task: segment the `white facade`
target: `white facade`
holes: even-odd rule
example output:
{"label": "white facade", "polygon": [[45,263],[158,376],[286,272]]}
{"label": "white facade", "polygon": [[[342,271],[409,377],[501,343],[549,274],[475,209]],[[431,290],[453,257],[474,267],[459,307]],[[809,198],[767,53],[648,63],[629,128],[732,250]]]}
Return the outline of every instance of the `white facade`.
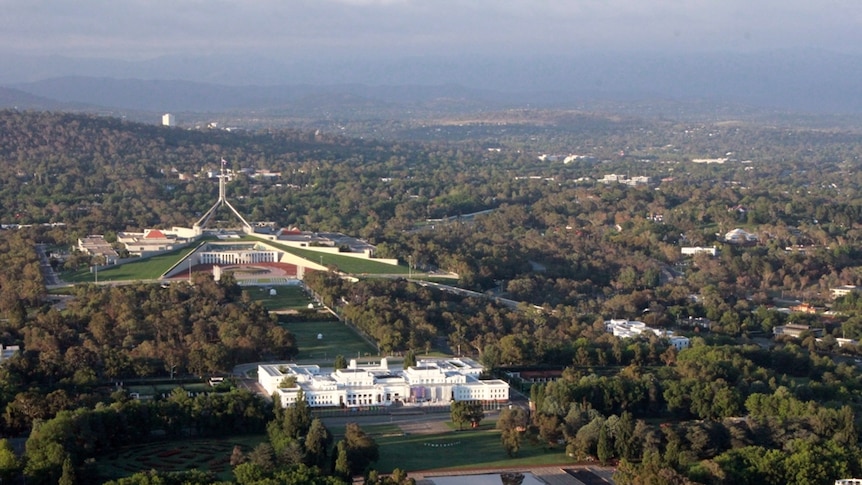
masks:
{"label": "white facade", "polygon": [[832,297],[834,298],[838,298],[860,290],[857,286],[853,285],[844,285],[831,289]]}
{"label": "white facade", "polygon": [[[493,401],[504,402],[509,400],[509,385],[503,380],[478,380],[483,369],[476,362],[466,358],[422,360],[417,365],[404,370],[390,370],[385,357],[378,366],[359,366],[352,360],[348,368],[323,374],[317,365],[260,365],[258,371],[259,382],[267,393],[279,395],[284,406],[294,405],[300,388],[310,407],[338,406],[342,407],[387,406],[397,403],[408,405],[427,402],[446,403],[453,401]],[[294,388],[279,388],[286,377],[292,377],[297,382]]]}
{"label": "white facade", "polygon": [[671,336],[668,340],[671,345],[679,351],[690,347],[690,339],[686,337],[682,336]]}
{"label": "white facade", "polygon": [[247,264],[273,262],[279,262],[279,255],[277,251],[256,250],[252,249],[248,250],[209,251],[198,252],[198,260],[200,264],[220,264],[224,265],[237,264]]}
{"label": "white facade", "polygon": [[713,247],[681,247],[681,255],[694,255],[700,253],[706,253],[716,257],[717,253],[717,248]]}
{"label": "white facade", "polygon": [[614,336],[622,338],[629,338],[636,337],[645,332],[651,332],[658,336],[662,336],[662,331],[648,327],[644,322],[636,321],[631,321],[620,319],[613,319],[605,322],[606,330],[608,333],[612,333]]}
{"label": "white facade", "polygon": [[739,244],[752,243],[757,242],[758,239],[756,235],[750,233],[740,228],[736,228],[726,233],[724,237],[725,241],[729,243],[735,243]]}
{"label": "white facade", "polygon": [[171,127],[176,126],[175,117],[173,114],[167,113],[162,116],[162,125],[165,126]]}
{"label": "white facade", "polygon": [[649,327],[644,322],[619,319],[605,320],[605,326],[606,332],[611,333],[615,336],[621,338],[634,338],[651,333],[657,336],[667,338],[669,343],[678,350],[684,349],[690,347],[690,339],[683,336],[675,336],[671,331],[663,331]]}

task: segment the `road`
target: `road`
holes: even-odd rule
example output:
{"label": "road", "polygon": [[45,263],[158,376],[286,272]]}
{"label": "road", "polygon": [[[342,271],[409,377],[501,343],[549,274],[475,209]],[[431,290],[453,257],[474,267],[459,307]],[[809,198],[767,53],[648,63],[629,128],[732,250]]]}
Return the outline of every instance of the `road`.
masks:
{"label": "road", "polygon": [[45,252],[45,244],[36,244],[36,249],[38,257],[40,261],[40,269],[44,279],[45,285],[49,287],[52,286],[60,285],[61,281],[50,264],[50,262]]}

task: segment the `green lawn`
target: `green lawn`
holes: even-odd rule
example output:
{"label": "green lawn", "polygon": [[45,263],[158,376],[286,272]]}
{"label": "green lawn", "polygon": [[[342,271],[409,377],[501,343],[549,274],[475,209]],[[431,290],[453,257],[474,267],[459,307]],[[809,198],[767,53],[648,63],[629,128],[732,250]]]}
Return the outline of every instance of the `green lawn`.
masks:
{"label": "green lawn", "polygon": [[[565,456],[563,448],[551,450],[524,442],[517,456],[511,459],[504,453],[500,440],[500,433],[494,427],[494,421],[486,420],[479,429],[459,431],[454,430],[437,434],[404,434],[396,424],[362,426],[364,430],[378,443],[380,459],[373,467],[381,472],[390,473],[395,467],[406,471],[435,470],[465,470],[483,468],[522,466],[526,467],[559,464],[573,464],[572,460]],[[98,458],[96,464],[99,473],[105,480],[123,477],[141,471],[153,469],[161,471],[178,471],[196,469],[215,472],[221,480],[233,479],[229,461],[234,445],[240,445],[246,453],[265,440],[266,435],[248,435],[220,439],[198,439],[144,444],[127,447]],[[334,428],[335,440],[342,438],[343,430]]]}
{"label": "green lawn", "polygon": [[[158,279],[165,272],[195,249],[197,245],[187,247],[138,261],[129,262],[124,264],[101,269],[98,273],[98,282],[109,281],[133,281]],[[62,274],[61,279],[69,283],[95,282],[95,274],[90,272],[90,268],[83,268],[76,271]]]}
{"label": "green lawn", "polygon": [[332,265],[337,267],[340,271],[351,274],[400,274],[407,275],[409,272],[409,267],[400,265],[392,265],[372,260],[361,259],[352,257],[334,254],[322,253],[306,249],[292,247],[283,245],[276,242],[261,240],[262,242],[315,263],[322,264],[326,266]]}
{"label": "green lawn", "polygon": [[195,469],[214,472],[220,480],[233,480],[233,476],[230,458],[235,445],[240,445],[246,454],[266,439],[266,435],[250,435],[227,438],[186,440],[144,444],[127,447],[120,450],[111,452],[97,459],[96,464],[99,475],[106,481],[129,476],[137,472],[154,469],[158,471],[183,471]]}
{"label": "green lawn", "polygon": [[[329,321],[325,322],[311,322],[289,323],[284,326],[296,336],[299,353],[296,360],[313,361],[322,366],[332,366],[336,355],[342,355],[347,359],[356,358],[357,354],[363,356],[367,354],[376,355],[377,351],[350,328],[338,321]],[[323,334],[322,340],[317,338],[318,334]]]}
{"label": "green lawn", "polygon": [[495,430],[493,422],[487,422],[476,430],[452,431],[446,433],[429,435],[413,434],[392,434],[372,435],[379,445],[380,459],[375,466],[380,472],[389,473],[395,468],[410,471],[441,469],[467,469],[517,466],[538,466],[573,462],[565,456],[564,449],[548,450],[543,447],[529,444],[525,439],[517,456],[513,458],[507,456],[501,444],[499,431]]}
{"label": "green lawn", "polygon": [[301,309],[307,308],[308,304],[312,301],[305,293],[302,287],[298,285],[294,286],[275,286],[276,296],[271,296],[268,288],[262,287],[245,287],[244,290],[247,291],[252,300],[261,302],[267,310],[273,311],[278,310]]}

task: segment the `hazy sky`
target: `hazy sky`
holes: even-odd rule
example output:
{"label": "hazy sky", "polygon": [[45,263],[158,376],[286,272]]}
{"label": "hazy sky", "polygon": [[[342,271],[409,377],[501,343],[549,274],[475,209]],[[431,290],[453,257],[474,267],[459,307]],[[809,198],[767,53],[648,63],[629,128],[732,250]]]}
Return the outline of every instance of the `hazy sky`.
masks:
{"label": "hazy sky", "polygon": [[741,51],[803,47],[845,52],[862,52],[862,2],[856,0],[363,0],[0,0],[0,52],[20,54],[54,54],[79,57],[103,57],[135,60],[166,55],[254,54],[283,59],[317,56],[349,58],[463,54],[525,55],[575,53],[580,50]]}

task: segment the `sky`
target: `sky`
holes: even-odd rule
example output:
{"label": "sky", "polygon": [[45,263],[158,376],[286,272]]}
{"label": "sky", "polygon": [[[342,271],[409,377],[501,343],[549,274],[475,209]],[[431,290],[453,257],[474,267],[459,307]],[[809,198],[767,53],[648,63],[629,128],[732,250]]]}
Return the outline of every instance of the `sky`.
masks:
{"label": "sky", "polygon": [[0,0],[0,54],[141,60],[175,55],[256,55],[282,60],[315,58],[348,59],[472,55],[521,56],[574,54],[581,51],[740,52],[803,48],[855,54],[862,52],[862,2],[855,0],[358,0]]}

